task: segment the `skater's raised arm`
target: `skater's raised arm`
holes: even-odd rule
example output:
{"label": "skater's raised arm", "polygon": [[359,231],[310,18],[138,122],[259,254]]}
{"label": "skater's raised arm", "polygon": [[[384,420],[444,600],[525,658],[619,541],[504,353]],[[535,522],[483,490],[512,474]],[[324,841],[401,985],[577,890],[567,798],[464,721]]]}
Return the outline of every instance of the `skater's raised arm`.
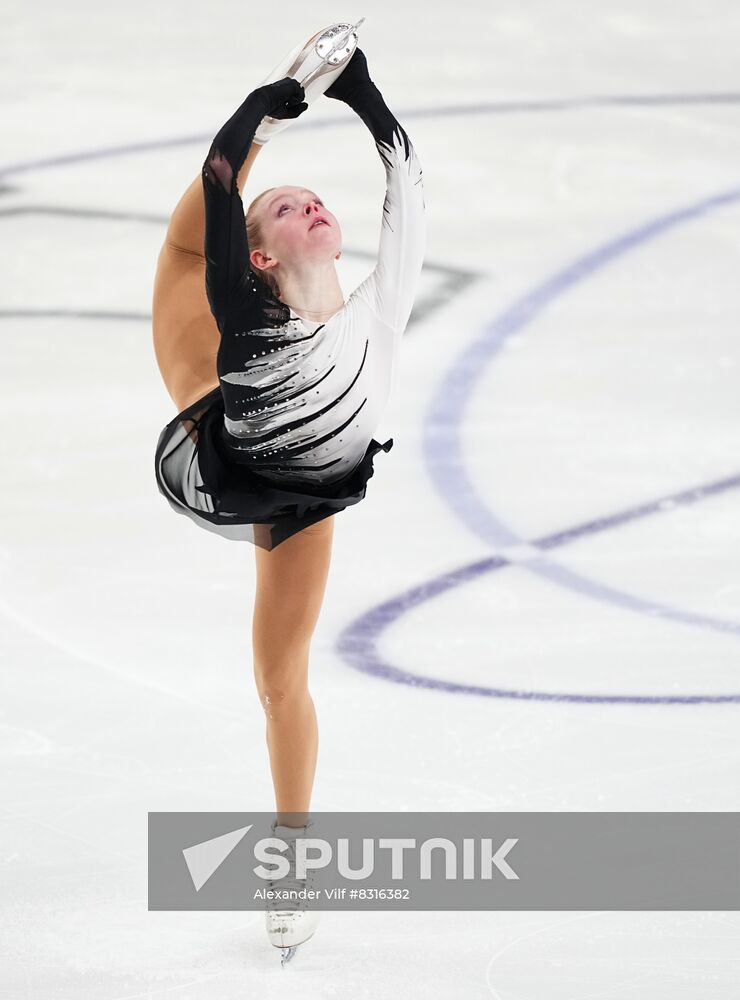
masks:
{"label": "skater's raised arm", "polygon": [[280,81],[259,87],[251,93],[215,136],[202,168],[202,178],[205,208],[205,228],[204,251],[206,262],[205,284],[209,304],[220,330],[225,316],[236,309],[248,308],[251,299],[258,294],[250,265],[244,208],[237,184],[238,175],[247,156],[259,123],[265,115],[281,119],[298,117],[309,106],[302,102],[304,95],[303,87],[294,79],[287,77]]}
{"label": "skater's raised arm", "polygon": [[[204,232],[205,222],[202,177],[200,171],[180,198],[171,215],[164,242],[166,251],[171,254],[183,254],[187,257],[199,257],[204,263]],[[264,146],[255,141],[251,146],[237,178],[239,190],[243,190],[256,156]]]}
{"label": "skater's raised arm", "polygon": [[375,83],[369,77],[365,54],[358,47],[344,71],[326,91],[327,96],[341,100],[354,110],[370,130],[386,171],[386,186],[377,264],[374,270],[354,293],[364,297],[381,320],[398,334],[404,332],[412,308],[422,268],[426,236],[425,208],[422,181],[422,169],[407,133],[391,112]]}

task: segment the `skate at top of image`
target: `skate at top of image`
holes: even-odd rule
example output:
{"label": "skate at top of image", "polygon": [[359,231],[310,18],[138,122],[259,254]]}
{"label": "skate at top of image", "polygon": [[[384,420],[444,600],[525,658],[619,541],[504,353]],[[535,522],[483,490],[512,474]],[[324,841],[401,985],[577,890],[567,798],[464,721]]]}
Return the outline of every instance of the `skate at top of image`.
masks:
{"label": "skate at top of image", "polygon": [[336,23],[321,33],[315,44],[315,51],[323,61],[298,81],[303,87],[326,65],[339,66],[343,63],[347,62],[356,49],[358,42],[357,31],[365,20],[364,16],[354,25],[348,25],[344,23]]}

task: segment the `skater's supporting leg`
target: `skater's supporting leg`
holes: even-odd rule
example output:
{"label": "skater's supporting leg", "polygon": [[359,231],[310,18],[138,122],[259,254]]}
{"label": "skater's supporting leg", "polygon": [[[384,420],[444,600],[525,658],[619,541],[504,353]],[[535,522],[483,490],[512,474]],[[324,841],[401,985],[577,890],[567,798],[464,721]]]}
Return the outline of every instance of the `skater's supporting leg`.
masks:
{"label": "skater's supporting leg", "polygon": [[314,704],[308,689],[308,661],[311,640],[323,600],[330,562],[334,519],[332,515],[288,538],[273,550],[256,549],[257,579],[253,625],[254,672],[258,691],[266,716],[266,735],[274,784],[278,822],[297,827],[307,821],[317,757],[318,731]]}

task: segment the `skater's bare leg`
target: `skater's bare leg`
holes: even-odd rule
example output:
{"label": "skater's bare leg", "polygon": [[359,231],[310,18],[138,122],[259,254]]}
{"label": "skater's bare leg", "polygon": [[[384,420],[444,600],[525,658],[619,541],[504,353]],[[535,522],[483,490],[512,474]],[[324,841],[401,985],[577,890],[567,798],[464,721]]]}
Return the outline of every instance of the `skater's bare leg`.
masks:
{"label": "skater's bare leg", "polygon": [[[220,340],[220,334],[208,302],[205,285],[205,259],[204,255],[205,213],[202,177],[200,171],[178,202],[172,214],[158,259],[153,291],[152,320],[155,355],[165,385],[179,412],[218,384],[216,361]],[[237,177],[237,183],[241,193],[254,160],[262,146],[253,142]]]}
{"label": "skater's bare leg", "polygon": [[[200,171],[182,196],[172,213],[168,226],[165,242],[172,247],[200,257],[204,260],[205,219],[205,204],[203,194],[203,179]],[[237,187],[241,195],[255,159],[263,146],[253,142],[237,175]]]}
{"label": "skater's bare leg", "polygon": [[272,550],[256,548],[257,580],[253,625],[254,676],[266,719],[266,735],[275,793],[278,822],[295,827],[307,823],[318,751],[318,729],[314,704],[308,688],[308,667],[310,644],[324,596],[332,547],[334,514],[288,538]]}

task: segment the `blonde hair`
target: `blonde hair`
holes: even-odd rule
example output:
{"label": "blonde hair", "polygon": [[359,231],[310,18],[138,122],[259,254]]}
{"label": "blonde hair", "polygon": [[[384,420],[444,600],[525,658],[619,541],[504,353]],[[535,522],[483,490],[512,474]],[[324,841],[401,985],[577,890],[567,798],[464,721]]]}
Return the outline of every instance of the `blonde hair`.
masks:
{"label": "blonde hair", "polygon": [[[250,251],[261,246],[263,242],[263,236],[259,219],[254,205],[266,194],[276,188],[272,187],[262,192],[253,199],[248,208],[245,216],[247,239]],[[258,269],[250,263],[250,268],[257,276],[265,282],[275,298],[280,299],[280,288],[276,277],[271,271]]]}

